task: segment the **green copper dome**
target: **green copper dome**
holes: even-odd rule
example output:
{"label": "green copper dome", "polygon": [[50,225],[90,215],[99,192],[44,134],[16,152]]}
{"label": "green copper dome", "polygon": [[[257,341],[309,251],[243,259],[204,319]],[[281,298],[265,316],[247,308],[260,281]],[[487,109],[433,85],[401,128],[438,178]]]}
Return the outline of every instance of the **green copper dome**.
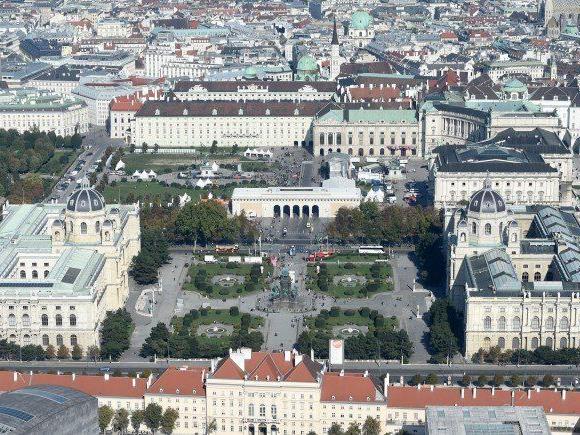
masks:
{"label": "green copper dome", "polygon": [[371,25],[373,20],[372,16],[368,13],[364,11],[357,11],[352,14],[349,28],[356,30],[365,30]]}
{"label": "green copper dome", "polygon": [[564,34],[573,35],[577,35],[579,31],[577,26],[574,25],[570,23],[568,23],[565,28],[563,32]]}
{"label": "green copper dome", "polygon": [[502,88],[503,91],[509,93],[514,92],[518,93],[522,93],[527,92],[527,86],[517,79],[513,78],[512,78],[505,83]]}
{"label": "green copper dome", "polygon": [[315,59],[310,55],[305,55],[299,59],[297,66],[297,71],[302,73],[317,72],[318,72],[318,65]]}
{"label": "green copper dome", "polygon": [[257,69],[251,65],[244,70],[243,77],[248,79],[257,77]]}

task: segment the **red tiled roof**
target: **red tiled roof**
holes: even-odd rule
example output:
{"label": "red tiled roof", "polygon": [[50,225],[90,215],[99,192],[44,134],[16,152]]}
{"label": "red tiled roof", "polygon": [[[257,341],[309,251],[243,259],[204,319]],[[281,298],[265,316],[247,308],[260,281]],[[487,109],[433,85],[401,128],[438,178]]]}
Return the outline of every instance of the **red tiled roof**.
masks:
{"label": "red tiled roof", "polygon": [[161,375],[147,391],[148,394],[162,394],[188,396],[206,396],[204,377],[208,370],[207,368],[191,367],[184,369],[174,367],[170,367]]}
{"label": "red tiled roof", "polygon": [[357,402],[361,403],[384,402],[384,398],[377,389],[371,378],[358,373],[345,373],[342,375],[335,372],[328,372],[323,375],[321,393],[321,401],[334,402]]}
{"label": "red tiled roof", "polygon": [[547,390],[533,390],[529,391],[530,399],[528,399],[528,391],[522,390],[515,391],[512,403],[512,391],[508,390],[484,388],[465,388],[463,399],[461,395],[462,388],[450,387],[436,387],[422,386],[421,388],[404,386],[389,386],[387,394],[387,404],[389,408],[405,408],[420,409],[429,406],[512,406],[542,406],[546,413],[565,414],[580,414],[580,392],[567,390],[565,399],[561,391]]}
{"label": "red tiled roof", "polygon": [[244,360],[244,371],[239,367],[231,357],[226,359],[217,369],[211,377],[221,379],[243,379],[246,375],[248,380],[267,381],[310,382],[316,382],[316,373],[319,369],[318,365],[305,356],[300,361],[296,359],[298,355],[291,354],[288,361],[284,352],[252,352],[250,359]]}
{"label": "red tiled roof", "polygon": [[363,88],[357,87],[348,88],[348,92],[351,96],[353,101],[357,101],[364,100],[387,101],[391,99],[395,99],[400,97],[400,91],[398,88],[384,87],[383,88],[377,87],[370,88],[368,87]]}
{"label": "red tiled roof", "polygon": [[15,373],[18,380],[14,381],[14,372],[10,371],[0,371],[0,391],[12,391],[30,385],[56,385],[75,389],[93,396],[104,397],[118,397],[139,398],[143,396],[147,386],[147,379],[143,378],[135,378],[133,387],[133,378],[127,377],[109,377],[93,375],[76,375],[74,379],[72,375],[38,374]]}

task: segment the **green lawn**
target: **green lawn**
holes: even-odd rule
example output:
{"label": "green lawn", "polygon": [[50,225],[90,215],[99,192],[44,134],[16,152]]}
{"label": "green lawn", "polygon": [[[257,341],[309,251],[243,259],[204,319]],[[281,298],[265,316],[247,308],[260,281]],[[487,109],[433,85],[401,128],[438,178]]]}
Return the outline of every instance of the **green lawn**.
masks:
{"label": "green lawn", "polygon": [[[326,329],[330,331],[333,327],[345,325],[355,325],[368,327],[370,332],[374,331],[375,327],[375,322],[370,316],[361,314],[361,310],[353,310],[341,310],[338,316],[335,317],[331,315],[327,316],[319,315],[315,317],[305,317],[304,320],[309,329]],[[384,326],[387,330],[391,330],[398,328],[399,324],[396,317],[384,318]],[[316,318],[324,318],[324,324],[322,325],[316,326]],[[367,309],[367,313],[371,310]]]}
{"label": "green lawn", "polygon": [[195,164],[199,164],[203,161],[228,161],[233,159],[238,160],[240,154],[231,154],[231,148],[219,148],[215,154],[210,154],[208,149],[202,148],[198,148],[196,153],[168,154],[160,152],[143,154],[139,152],[132,153],[126,152],[121,159],[126,164],[125,171],[129,176],[136,170],[153,170],[158,173],[165,173],[179,171],[183,171]]}
{"label": "green lawn", "polygon": [[[218,263],[201,263],[193,264],[189,267],[187,282],[183,285],[184,290],[195,291],[202,293],[215,298],[229,298],[264,290],[267,284],[265,278],[272,273],[273,267],[267,262],[261,263],[264,267],[264,274],[252,283],[250,276],[253,265],[242,263],[228,263],[222,261]],[[212,283],[212,278],[218,275],[239,275],[244,276],[244,283],[239,284],[237,283],[228,287]],[[200,270],[204,270],[206,274],[206,278],[203,285],[196,284],[196,277]]]}
{"label": "green lawn", "polygon": [[[220,323],[234,326],[235,328],[239,328],[243,313],[239,313],[236,315],[231,315],[228,309],[209,309],[205,310],[193,310],[184,317],[174,317],[172,320],[172,324],[178,332],[183,326],[185,317],[191,317],[191,323],[189,328],[192,333],[196,333],[199,326],[202,325],[210,325],[214,323]],[[264,318],[257,316],[251,316],[250,329],[256,329],[264,325]],[[198,316],[192,315],[192,311],[196,311],[200,314]],[[185,323],[189,323],[188,319]]]}
{"label": "green lawn", "polygon": [[138,200],[147,200],[153,202],[169,202],[171,198],[186,192],[191,197],[194,202],[198,201],[200,197],[206,197],[210,191],[215,197],[226,198],[230,198],[235,187],[264,187],[264,183],[252,181],[238,184],[232,183],[225,186],[214,186],[204,189],[196,189],[186,186],[164,185],[157,181],[146,182],[140,181],[119,181],[105,187],[103,194],[107,202],[116,202],[120,199],[121,203],[131,203]]}
{"label": "green lawn", "polygon": [[387,255],[365,254],[359,254],[355,252],[337,252],[333,256],[323,259],[322,262],[327,263],[332,263],[337,262],[342,263],[347,262],[360,263],[358,262],[368,263],[372,263],[379,259],[385,260],[389,257]]}
{"label": "green lawn", "polygon": [[[371,295],[377,293],[392,291],[393,287],[392,276],[392,268],[389,263],[358,263],[347,261],[340,261],[335,258],[333,262],[327,262],[323,263],[321,271],[326,268],[328,278],[327,280],[328,290],[324,291],[320,288],[319,281],[319,277],[316,271],[316,264],[308,264],[307,275],[308,279],[307,283],[308,287],[316,291],[324,292],[336,298],[363,298]],[[367,280],[366,284],[358,283],[352,286],[344,285],[340,283],[334,283],[334,278],[346,275],[364,276]],[[373,276],[372,269],[373,264],[377,264],[380,266],[379,273]]]}

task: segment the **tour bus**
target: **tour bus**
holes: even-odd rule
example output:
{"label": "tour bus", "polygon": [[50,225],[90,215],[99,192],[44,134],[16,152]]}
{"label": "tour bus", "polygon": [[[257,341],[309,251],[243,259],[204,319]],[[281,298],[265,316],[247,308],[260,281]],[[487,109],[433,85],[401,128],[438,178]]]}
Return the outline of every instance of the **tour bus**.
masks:
{"label": "tour bus", "polygon": [[378,245],[368,245],[364,246],[360,246],[358,249],[358,253],[361,254],[376,254],[381,255],[379,254],[384,254],[384,250],[382,246]]}

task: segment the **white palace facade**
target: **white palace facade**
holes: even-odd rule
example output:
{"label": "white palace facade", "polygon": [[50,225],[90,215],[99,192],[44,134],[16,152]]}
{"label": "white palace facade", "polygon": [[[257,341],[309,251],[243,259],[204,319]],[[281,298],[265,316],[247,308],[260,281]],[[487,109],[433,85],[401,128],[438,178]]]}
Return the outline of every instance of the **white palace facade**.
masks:
{"label": "white palace facade", "polygon": [[107,312],[122,307],[128,296],[128,270],[131,260],[140,251],[139,209],[134,205],[106,205],[102,196],[86,183],[71,195],[66,204],[44,204],[4,205],[0,227],[0,337],[21,345],[64,346],[71,348],[76,344],[84,348],[99,344],[99,327]]}

